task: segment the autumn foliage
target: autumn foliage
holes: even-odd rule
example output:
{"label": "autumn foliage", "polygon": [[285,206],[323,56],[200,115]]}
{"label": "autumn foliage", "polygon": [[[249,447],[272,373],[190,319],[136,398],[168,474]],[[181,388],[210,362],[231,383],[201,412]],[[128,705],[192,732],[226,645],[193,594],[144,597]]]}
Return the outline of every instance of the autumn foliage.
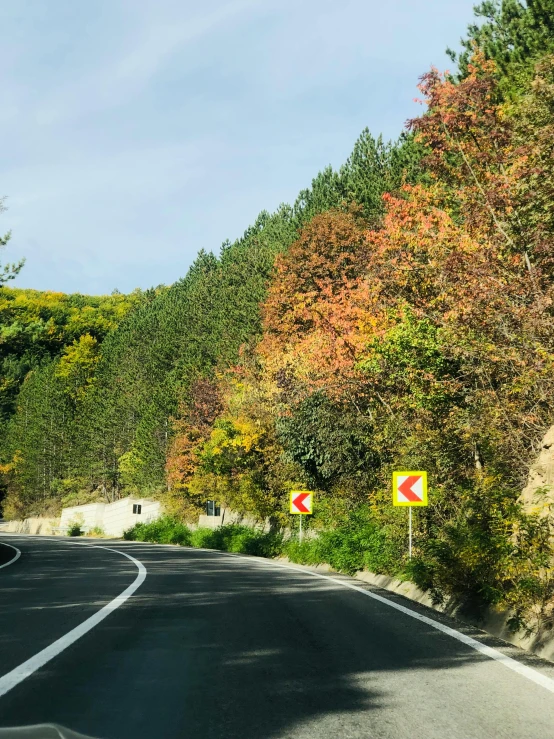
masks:
{"label": "autumn foliage", "polygon": [[363,222],[355,211],[328,211],[315,217],[302,232],[299,238],[286,253],[277,258],[274,278],[263,308],[264,335],[258,349],[267,371],[283,376],[292,374],[311,387],[327,387],[345,380],[353,370],[363,339],[358,329],[364,309],[357,299],[368,259],[369,251]]}
{"label": "autumn foliage", "polygon": [[[395,547],[405,534],[397,512],[390,509],[388,488],[391,469],[428,469],[433,482],[432,506],[417,519],[418,557],[414,578],[440,595],[459,592],[488,602],[526,600],[519,577],[534,570],[539,535],[516,502],[541,435],[554,421],[554,338],[552,322],[552,138],[553,61],[543,60],[532,89],[517,102],[504,103],[499,90],[495,64],[477,50],[461,82],[432,70],[420,80],[427,112],[408,124],[425,152],[426,182],[404,186],[384,195],[382,216],[377,226],[349,203],[316,216],[302,228],[296,241],[277,260],[262,311],[263,332],[257,346],[246,349],[240,366],[224,376],[224,408],[196,461],[190,489],[209,473],[225,500],[251,513],[286,522],[286,496],[292,480],[319,488],[319,526],[344,526],[350,510],[363,511]],[[551,595],[535,569],[535,592]],[[379,568],[379,553],[372,553],[372,566]],[[516,532],[526,532],[528,550]],[[537,216],[537,208],[549,211],[545,219]]]}
{"label": "autumn foliage", "polygon": [[[107,499],[136,492],[159,497],[173,516],[195,521],[208,498],[272,529],[291,530],[287,495],[296,486],[316,489],[316,512],[310,522],[331,561],[350,573],[361,567],[413,579],[440,599],[452,596],[478,604],[495,603],[514,608],[516,620],[551,613],[554,584],[546,575],[553,553],[549,519],[525,511],[518,500],[545,431],[554,424],[554,56],[549,2],[519,7],[506,28],[499,3],[484,3],[491,16],[471,29],[457,76],[432,69],[420,79],[422,112],[394,144],[363,131],[344,167],[324,169],[291,205],[260,216],[241,238],[224,244],[219,257],[202,251],[184,279],[141,296],[133,311],[121,295],[95,302],[75,295],[70,301],[56,294],[29,295],[1,287],[0,314],[4,355],[0,399],[5,441],[0,467],[12,515],[29,515],[76,496],[101,494]],[[390,472],[401,469],[426,469],[430,475],[430,507],[414,511],[414,560],[407,562],[405,513],[390,506]]]}

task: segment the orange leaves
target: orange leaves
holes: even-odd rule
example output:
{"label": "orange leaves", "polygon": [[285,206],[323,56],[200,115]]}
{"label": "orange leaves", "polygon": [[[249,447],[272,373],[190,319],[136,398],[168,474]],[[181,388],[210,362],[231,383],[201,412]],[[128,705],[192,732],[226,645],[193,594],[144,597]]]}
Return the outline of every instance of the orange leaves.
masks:
{"label": "orange leaves", "polygon": [[445,191],[438,185],[426,189],[422,186],[406,187],[401,196],[385,195],[386,210],[380,230],[367,230],[350,214],[324,213],[305,229],[291,251],[281,257],[264,311],[264,335],[258,350],[266,370],[274,377],[283,371],[307,391],[324,388],[329,395],[357,392],[364,382],[358,370],[371,340],[386,335],[407,309],[415,319],[427,321],[443,334],[446,355],[470,364],[485,362],[496,379],[520,364],[532,321],[536,324],[540,311],[524,261],[516,256],[507,256],[497,242],[466,232],[442,206]]}
{"label": "orange leaves", "polygon": [[264,306],[264,335],[259,350],[269,371],[276,372],[283,367],[289,367],[306,382],[318,384],[353,370],[359,348],[359,338],[355,330],[362,318],[358,295],[367,258],[367,241],[362,223],[355,212],[328,211],[314,218],[303,230],[297,242],[277,260],[275,277]]}
{"label": "orange leaves", "polygon": [[[381,229],[369,232],[352,214],[329,212],[317,217],[303,232],[290,251],[279,258],[275,277],[264,308],[264,335],[258,350],[268,371],[273,374],[285,369],[308,387],[337,391],[356,381],[358,363],[369,341],[387,331],[390,313],[407,306],[417,315],[431,319],[438,325],[455,322],[470,323],[481,320],[486,305],[501,309],[511,292],[507,287],[506,268],[494,246],[465,233],[440,206],[443,193],[438,186],[427,188],[417,186],[404,188],[403,197],[385,195],[386,210]],[[513,288],[517,273],[510,272]]]}
{"label": "orange leaves", "polygon": [[481,51],[477,50],[469,67],[470,73],[459,85],[442,76],[434,69],[422,77],[420,86],[428,106],[428,112],[421,117],[410,121],[409,125],[429,151],[426,164],[431,174],[449,187],[458,203],[459,212],[469,233],[497,240],[507,246],[511,240],[503,223],[504,214],[514,207],[513,180],[508,176],[507,169],[510,158],[513,134],[511,122],[498,103],[497,82],[494,76],[495,64],[486,59]]}
{"label": "orange leaves", "polygon": [[198,459],[197,452],[211,433],[212,425],[222,409],[222,403],[217,386],[212,381],[205,379],[199,379],[191,386],[189,403],[182,410],[182,417],[174,422],[174,434],[168,452],[166,462],[166,470],[169,489],[182,489],[192,477],[198,465]]}
{"label": "orange leaves", "polygon": [[[436,196],[434,191],[419,187],[405,188],[406,198],[387,197],[387,210],[381,230],[368,233],[367,238],[371,255],[367,268],[374,291],[378,285],[382,308],[390,308],[408,304],[423,315],[454,310],[445,297],[454,287],[458,296],[469,289],[472,281],[471,271],[488,259],[487,246],[472,239],[457,226],[446,212],[435,205]],[[481,276],[476,274],[475,279],[480,280]]]}
{"label": "orange leaves", "polygon": [[[552,289],[536,249],[526,252],[536,216],[533,177],[540,173],[544,249],[554,216],[550,216],[553,188],[546,169],[552,158],[554,137],[542,136],[531,148],[522,141],[527,131],[531,140],[539,120],[550,133],[549,105],[554,97],[554,63],[545,70],[541,96],[526,101],[525,118],[519,123],[498,105],[493,65],[477,53],[464,80],[456,85],[433,69],[421,82],[430,111],[410,125],[428,149],[427,163],[433,184],[411,186],[384,196],[384,214],[378,228],[369,228],[356,210],[333,210],[318,215],[304,227],[295,243],[278,257],[262,313],[264,333],[258,347],[244,352],[234,378],[240,378],[212,437],[191,408],[176,437],[168,463],[169,478],[186,488],[209,438],[214,466],[225,448],[241,452],[231,460],[250,458],[251,467],[227,472],[230,480],[264,478],[267,458],[278,465],[280,440],[274,421],[296,418],[312,394],[316,408],[322,397],[341,413],[346,408],[364,423],[363,450],[374,444],[375,460],[424,454],[430,464],[464,480],[485,465],[497,465],[512,485],[517,465],[520,470],[532,436],[554,411],[551,404],[554,348],[551,323]],[[328,438],[335,424],[307,403],[304,422],[310,434]],[[258,445],[258,423],[268,441]],[[530,210],[522,212],[522,192]]]}

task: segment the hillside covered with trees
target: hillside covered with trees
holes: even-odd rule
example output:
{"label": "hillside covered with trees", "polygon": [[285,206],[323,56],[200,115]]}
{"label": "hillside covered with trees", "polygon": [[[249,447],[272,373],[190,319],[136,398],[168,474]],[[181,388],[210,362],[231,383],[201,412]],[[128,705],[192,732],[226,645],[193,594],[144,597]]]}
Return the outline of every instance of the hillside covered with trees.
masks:
{"label": "hillside covered with trees", "polygon": [[[344,569],[361,567],[396,575],[403,567],[415,581],[438,595],[468,593],[481,602],[547,609],[554,591],[546,569],[552,556],[549,521],[524,512],[517,501],[545,431],[554,424],[554,0],[488,0],[475,9],[480,21],[470,27],[452,75],[430,69],[420,80],[422,111],[392,143],[363,132],[340,170],[324,169],[293,204],[262,213],[238,241],[224,243],[218,256],[201,252],[185,277],[170,286],[128,296],[94,298],[0,288],[0,402],[4,516],[15,517],[58,511],[62,505],[138,494],[161,498],[171,516],[191,521],[209,498],[277,527],[288,526],[288,494],[292,486],[308,486],[317,491],[317,511],[310,525],[333,538]],[[430,479],[430,507],[416,511],[414,560],[405,562],[405,513],[390,506],[390,478],[393,469],[426,469]],[[297,557],[310,558],[309,541]]]}

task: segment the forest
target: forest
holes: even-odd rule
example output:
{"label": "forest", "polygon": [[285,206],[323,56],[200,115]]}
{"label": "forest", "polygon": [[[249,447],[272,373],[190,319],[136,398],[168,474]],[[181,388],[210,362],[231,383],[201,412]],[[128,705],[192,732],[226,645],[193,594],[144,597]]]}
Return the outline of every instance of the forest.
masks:
{"label": "forest", "polygon": [[[279,530],[289,527],[288,492],[298,485],[317,491],[317,508],[309,523],[340,569],[405,575],[440,597],[462,593],[478,602],[510,605],[519,615],[551,607],[554,585],[548,566],[554,553],[549,518],[525,511],[518,500],[545,432],[554,422],[554,0],[488,0],[479,5],[459,52],[449,51],[455,71],[420,70],[421,112],[392,143],[363,130],[344,166],[322,170],[292,204],[262,212],[239,240],[224,242],[218,254],[201,252],[182,280],[146,291],[97,297],[16,289],[5,284],[23,265],[7,265],[0,280],[0,501],[5,519],[58,513],[62,506],[136,495],[161,499],[169,516],[181,522],[194,521],[208,498]],[[406,560],[406,511],[391,506],[391,474],[394,469],[428,470],[430,506],[414,511],[414,558]],[[295,558],[308,562],[318,557],[315,537],[295,546]]]}

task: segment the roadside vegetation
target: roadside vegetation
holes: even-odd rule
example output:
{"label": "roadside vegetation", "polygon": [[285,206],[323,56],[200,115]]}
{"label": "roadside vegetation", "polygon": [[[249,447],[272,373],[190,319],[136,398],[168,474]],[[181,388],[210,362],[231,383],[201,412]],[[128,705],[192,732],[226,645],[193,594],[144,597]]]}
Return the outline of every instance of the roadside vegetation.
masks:
{"label": "roadside vegetation", "polygon": [[[5,516],[11,518],[59,510],[62,505],[132,495],[161,499],[170,518],[126,533],[130,539],[201,546],[271,556],[281,552],[302,563],[326,562],[345,573],[361,569],[409,577],[440,599],[456,596],[474,605],[496,604],[514,608],[516,625],[535,617],[552,624],[551,521],[523,509],[518,499],[545,431],[554,424],[554,0],[489,0],[475,9],[482,22],[471,26],[452,75],[430,70],[420,80],[422,111],[392,143],[363,132],[340,170],[324,169],[292,204],[261,214],[239,240],[223,243],[219,256],[201,252],[183,280],[139,295],[96,299],[0,289],[3,413],[1,445]],[[391,507],[390,480],[393,469],[427,469],[430,481],[430,507],[414,511],[414,559],[406,557],[406,511]],[[195,520],[208,498],[272,527],[270,535],[242,527],[190,531],[185,523]],[[280,537],[291,525],[287,494],[299,485],[317,493],[310,535],[302,545]]]}
{"label": "roadside vegetation", "polygon": [[125,540],[180,545],[267,557],[279,556],[283,551],[283,535],[278,532],[265,532],[250,526],[231,524],[213,528],[202,527],[191,530],[179,520],[169,517],[164,517],[150,523],[139,523],[125,532],[124,536]]}
{"label": "roadside vegetation", "polygon": [[67,535],[71,537],[77,537],[81,536],[85,533],[82,528],[82,524],[78,522],[72,522],[68,527],[67,531]]}

